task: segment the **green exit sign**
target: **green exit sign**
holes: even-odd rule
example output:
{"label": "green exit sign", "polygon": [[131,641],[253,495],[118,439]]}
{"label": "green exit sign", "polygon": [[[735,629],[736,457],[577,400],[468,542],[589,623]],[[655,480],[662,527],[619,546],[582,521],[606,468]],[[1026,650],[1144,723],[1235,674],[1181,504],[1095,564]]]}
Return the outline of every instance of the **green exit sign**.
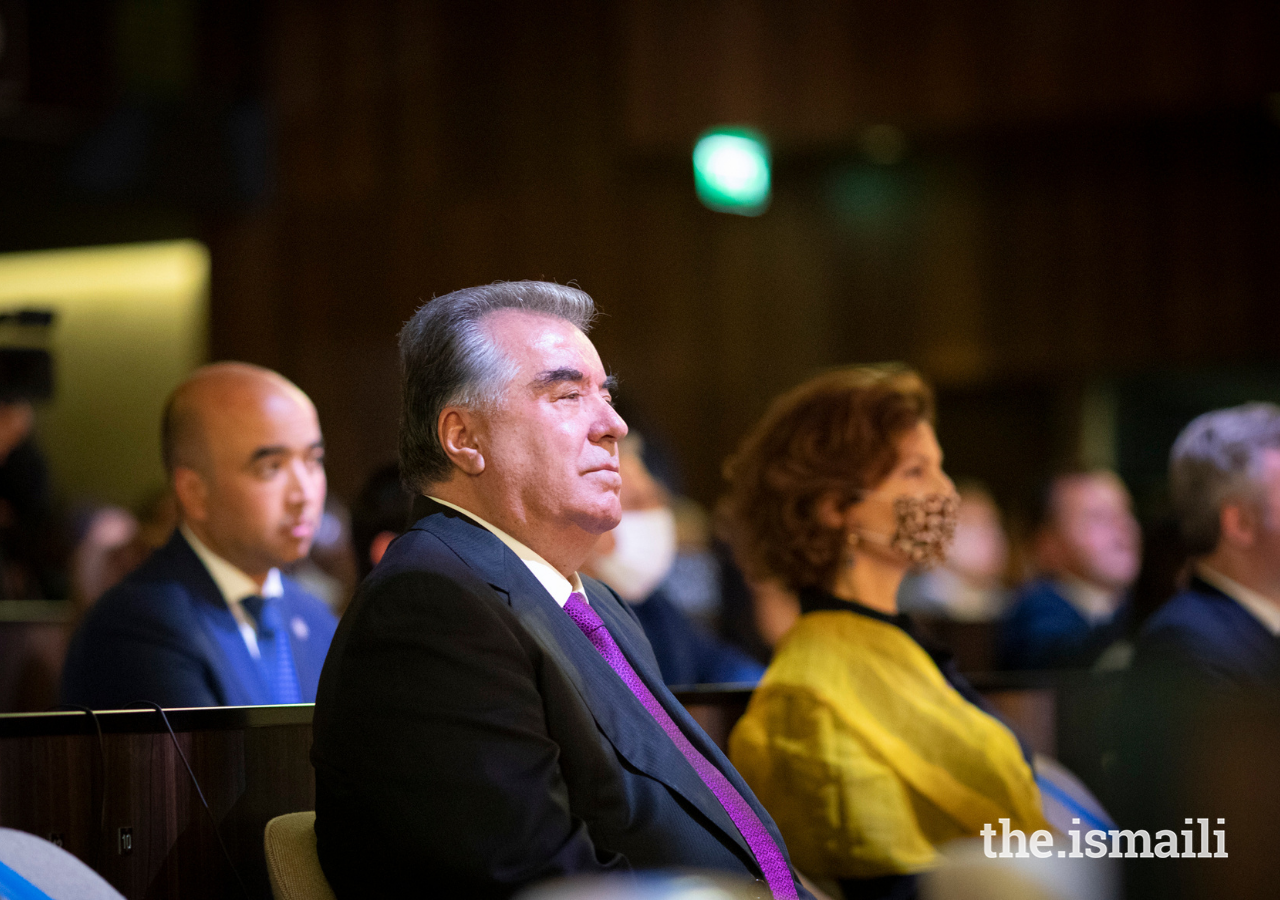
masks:
{"label": "green exit sign", "polygon": [[716,211],[751,216],[763,213],[769,204],[771,183],[769,149],[763,137],[748,128],[715,128],[703,134],[694,148],[693,159],[696,193],[705,206]]}

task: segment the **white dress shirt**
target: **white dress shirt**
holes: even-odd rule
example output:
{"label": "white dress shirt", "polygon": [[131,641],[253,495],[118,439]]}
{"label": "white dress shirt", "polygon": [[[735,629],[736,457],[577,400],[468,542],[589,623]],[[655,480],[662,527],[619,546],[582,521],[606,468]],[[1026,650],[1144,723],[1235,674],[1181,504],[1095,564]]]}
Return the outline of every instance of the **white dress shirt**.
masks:
{"label": "white dress shirt", "polygon": [[1114,615],[1122,602],[1122,594],[1097,587],[1069,574],[1065,574],[1054,579],[1062,595],[1075,610],[1093,627],[1109,621]]}
{"label": "white dress shirt", "polygon": [[492,533],[516,554],[559,605],[563,608],[571,593],[578,592],[587,601],[587,596],[578,573],[574,572],[572,582],[562,575],[538,554],[524,544],[474,513],[434,496],[428,496],[431,500],[465,515]]}
{"label": "white dress shirt", "polygon": [[260,655],[257,639],[257,623],[244,607],[242,601],[251,596],[274,598],[283,595],[283,586],[278,568],[270,569],[261,589],[253,579],[238,568],[212,551],[183,523],[179,527],[182,534],[213,579],[236,621],[239,630],[252,657],[258,659]]}
{"label": "white dress shirt", "polygon": [[1226,594],[1252,615],[1274,636],[1280,636],[1280,607],[1264,595],[1247,587],[1224,575],[1199,561],[1196,565],[1197,573],[1201,579]]}

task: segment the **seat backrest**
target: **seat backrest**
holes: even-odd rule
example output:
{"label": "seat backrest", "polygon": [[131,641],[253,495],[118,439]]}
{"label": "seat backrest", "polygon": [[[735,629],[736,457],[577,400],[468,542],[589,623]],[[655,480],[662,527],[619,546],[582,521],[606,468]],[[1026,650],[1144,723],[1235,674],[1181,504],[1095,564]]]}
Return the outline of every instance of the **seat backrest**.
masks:
{"label": "seat backrest", "polygon": [[317,842],[314,827],[316,817],[314,811],[287,814],[274,818],[267,823],[264,834],[265,855],[270,883],[275,900],[337,900],[321,868],[317,853]]}
{"label": "seat backrest", "polygon": [[0,827],[0,861],[53,900],[124,900],[123,896],[99,875],[71,853],[40,837],[26,832]]}

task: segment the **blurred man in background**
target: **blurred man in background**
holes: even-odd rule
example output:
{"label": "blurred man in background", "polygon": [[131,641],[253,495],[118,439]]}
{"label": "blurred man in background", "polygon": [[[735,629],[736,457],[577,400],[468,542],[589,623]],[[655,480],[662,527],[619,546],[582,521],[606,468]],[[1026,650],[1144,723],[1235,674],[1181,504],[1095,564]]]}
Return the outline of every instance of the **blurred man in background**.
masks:
{"label": "blurred man in background", "polygon": [[1039,576],[1020,588],[1004,621],[1000,641],[1000,657],[1003,668],[1024,670],[1089,667],[1125,632],[1126,592],[1138,574],[1142,538],[1126,487],[1112,471],[1096,471],[1065,473],[1052,479],[1044,493],[1034,538],[1034,554]]}
{"label": "blurred man in background", "polygon": [[180,513],[180,524],[168,543],[94,605],[73,637],[63,674],[63,701],[99,709],[149,701],[172,707],[312,702],[336,620],[323,604],[280,574],[278,569],[307,555],[322,515],[326,486],[323,443],[315,407],[302,391],[275,372],[241,363],[219,363],[199,369],[173,393],[166,407],[162,430],[163,457]]}
{"label": "blurred man in background", "polygon": [[632,432],[620,444],[621,495],[622,516],[618,526],[602,536],[581,571],[610,585],[633,608],[650,642],[666,684],[757,682],[765,668],[746,654],[716,638],[673,603],[662,586],[674,567],[677,556],[677,524],[669,492],[652,474],[643,460],[641,439]]}
{"label": "blurred man in background", "polygon": [[1175,441],[1170,458],[1170,492],[1187,551],[1192,555],[1192,577],[1189,585],[1155,613],[1143,628],[1137,645],[1135,668],[1163,670],[1166,674],[1224,692],[1269,685],[1280,673],[1280,406],[1256,403],[1207,413],[1191,422]]}
{"label": "blurred man in background", "polygon": [[[54,385],[53,357],[49,351],[33,347],[0,345],[0,599],[63,599],[68,592],[64,541],[59,539],[47,462],[35,439],[35,404],[52,398]],[[52,323],[52,316],[45,312],[0,313],[0,328],[8,336],[15,323],[44,337]]]}
{"label": "blurred man in background", "polygon": [[[1219,829],[1227,822],[1236,843],[1229,848],[1233,877],[1247,872],[1255,885],[1275,882],[1274,817],[1280,786],[1273,761],[1280,732],[1280,539],[1280,407],[1266,402],[1208,412],[1189,423],[1172,445],[1169,467],[1169,492],[1189,561],[1181,588],[1149,617],[1137,638],[1132,668],[1126,679],[1108,801],[1125,828],[1175,829],[1190,815],[1213,815]],[[1155,859],[1126,862],[1126,887],[1133,898],[1172,898],[1207,895],[1192,886],[1222,883],[1223,872],[1207,863]],[[1250,895],[1224,889],[1222,896]]]}

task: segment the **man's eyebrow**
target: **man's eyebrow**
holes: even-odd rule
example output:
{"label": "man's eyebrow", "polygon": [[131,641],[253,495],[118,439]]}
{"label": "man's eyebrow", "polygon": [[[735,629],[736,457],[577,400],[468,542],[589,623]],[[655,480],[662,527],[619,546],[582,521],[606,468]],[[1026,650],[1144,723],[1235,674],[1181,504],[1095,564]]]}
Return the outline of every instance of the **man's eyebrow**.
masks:
{"label": "man's eyebrow", "polygon": [[262,459],[287,453],[287,448],[281,445],[273,445],[258,448],[254,451],[249,460],[251,465]]}
{"label": "man's eyebrow", "polygon": [[532,381],[532,386],[536,389],[544,389],[559,383],[568,382],[586,382],[586,376],[579,370],[566,367],[542,372]]}
{"label": "man's eyebrow", "polygon": [[604,381],[601,389],[612,394],[616,392],[618,388],[618,378],[613,375],[609,375]]}
{"label": "man's eyebrow", "polygon": [[[280,445],[271,445],[258,448],[254,451],[249,460],[251,465],[262,459],[274,456],[287,454],[289,450],[286,446]],[[308,446],[307,451],[323,450],[325,445],[323,439],[319,439]]]}

